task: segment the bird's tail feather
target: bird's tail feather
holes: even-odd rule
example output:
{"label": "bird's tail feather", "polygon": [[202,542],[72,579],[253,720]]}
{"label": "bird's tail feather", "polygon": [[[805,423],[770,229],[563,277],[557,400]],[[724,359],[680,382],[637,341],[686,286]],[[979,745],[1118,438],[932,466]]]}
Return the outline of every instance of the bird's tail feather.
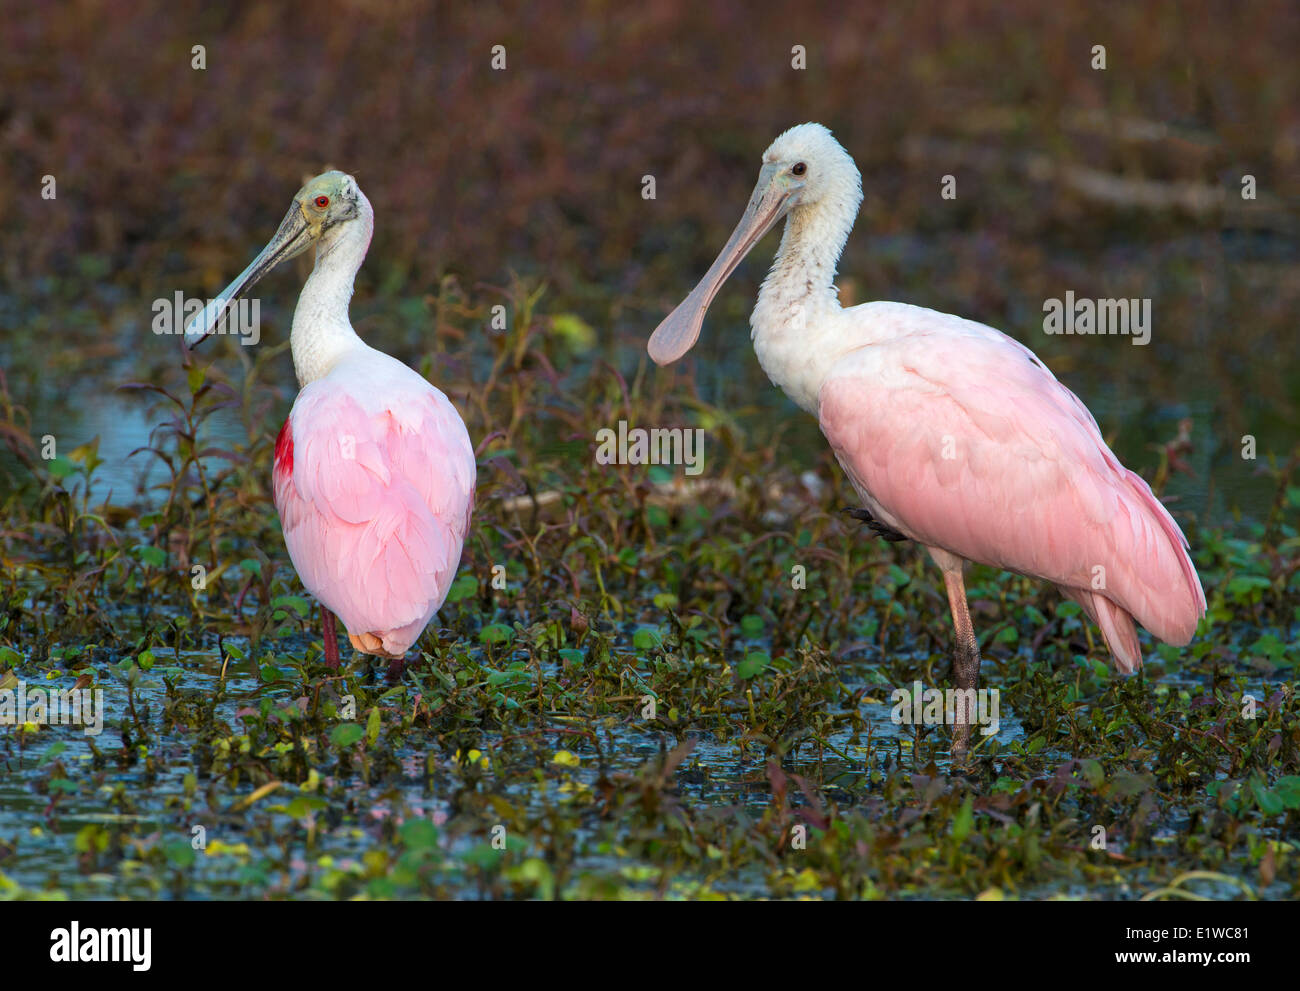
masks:
{"label": "bird's tail feather", "polygon": [[1127,611],[1107,598],[1092,591],[1065,586],[1057,586],[1061,593],[1081,606],[1093,622],[1101,629],[1105,642],[1113,657],[1118,670],[1126,674],[1135,673],[1142,663],[1142,654],[1134,619]]}
{"label": "bird's tail feather", "polygon": [[[1206,612],[1207,604],[1203,589],[1189,553],[1188,541],[1168,510],[1141,476],[1126,469],[1126,480],[1168,539],[1171,551],[1175,556],[1180,580],[1170,573],[1168,580],[1172,585],[1180,585],[1185,594],[1167,616],[1143,618],[1143,625],[1162,639],[1179,647],[1190,641],[1199,620]],[[1168,591],[1173,594],[1176,590],[1171,586]]]}

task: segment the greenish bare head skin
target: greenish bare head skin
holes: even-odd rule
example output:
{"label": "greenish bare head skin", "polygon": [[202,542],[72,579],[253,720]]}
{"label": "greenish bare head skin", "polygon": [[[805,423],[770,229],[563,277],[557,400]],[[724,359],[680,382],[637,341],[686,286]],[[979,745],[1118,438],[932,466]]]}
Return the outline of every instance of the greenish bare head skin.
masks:
{"label": "greenish bare head skin", "polygon": [[302,214],[304,223],[311,237],[295,254],[316,241],[327,231],[337,225],[358,218],[360,193],[355,179],[350,175],[336,170],[324,173],[311,179],[295,194],[294,201]]}
{"label": "greenish bare head skin", "polygon": [[292,204],[273,237],[247,268],[194,318],[186,329],[185,338],[191,348],[211,333],[232,302],[244,294],[269,271],[281,262],[294,258],[318,242],[332,229],[359,217],[362,196],[354,177],[339,171],[330,171],[310,179],[295,195]]}

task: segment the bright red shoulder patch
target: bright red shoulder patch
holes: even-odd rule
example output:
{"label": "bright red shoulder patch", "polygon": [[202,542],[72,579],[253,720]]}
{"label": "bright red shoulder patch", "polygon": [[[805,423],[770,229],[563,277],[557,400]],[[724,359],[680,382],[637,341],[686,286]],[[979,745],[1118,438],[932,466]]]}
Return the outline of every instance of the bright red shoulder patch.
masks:
{"label": "bright red shoulder patch", "polygon": [[290,418],[286,418],[276,440],[274,456],[274,470],[276,474],[292,475],[294,460],[294,449]]}

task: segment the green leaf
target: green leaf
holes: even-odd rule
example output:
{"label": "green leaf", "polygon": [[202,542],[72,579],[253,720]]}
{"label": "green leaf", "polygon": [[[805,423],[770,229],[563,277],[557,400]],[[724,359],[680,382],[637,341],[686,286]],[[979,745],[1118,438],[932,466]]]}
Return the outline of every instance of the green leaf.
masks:
{"label": "green leaf", "polygon": [[1250,653],[1264,656],[1278,664],[1285,664],[1289,661],[1285,658],[1286,646],[1275,634],[1267,633],[1259,637],[1250,648]]}
{"label": "green leaf", "polygon": [[409,850],[424,850],[436,847],[437,843],[438,832],[433,823],[425,819],[410,819],[403,823],[398,832],[404,846]]}
{"label": "green leaf", "polygon": [[650,627],[640,627],[633,634],[633,647],[639,650],[650,650],[662,645],[662,636],[657,629]]}
{"label": "green leaf", "polygon": [[1286,805],[1282,796],[1273,791],[1266,788],[1264,783],[1259,779],[1254,779],[1251,785],[1256,802],[1261,812],[1268,816],[1279,815],[1285,811]]}
{"label": "green leaf", "polygon": [[1287,809],[1300,809],[1300,776],[1286,776],[1280,778],[1275,782],[1273,791],[1279,798]]}
{"label": "green leaf", "polygon": [[300,617],[305,618],[311,613],[311,602],[302,596],[283,595],[274,597],[270,604],[273,609],[288,607],[297,613]]}
{"label": "green leaf", "polygon": [[[484,843],[476,846],[465,852],[462,857],[465,863],[475,866],[481,869],[486,870],[496,867],[503,855],[504,851],[494,848],[491,844]],[[505,844],[509,845],[508,837]]]}
{"label": "green leaf", "polygon": [[575,352],[582,353],[590,350],[597,342],[597,335],[593,328],[580,317],[572,313],[561,313],[551,317],[551,331]]}
{"label": "green leaf", "polygon": [[749,653],[737,667],[737,673],[741,679],[750,679],[756,677],[771,664],[770,656],[764,652],[755,651]]}
{"label": "green leaf", "polygon": [[349,747],[360,741],[365,734],[363,727],[355,723],[342,723],[331,732],[331,742],[337,747],[341,749]]}
{"label": "green leaf", "polygon": [[326,800],[318,796],[310,795],[300,795],[291,800],[286,809],[287,814],[296,819],[301,819],[313,812],[326,808],[328,804]]}
{"label": "green leaf", "polygon": [[161,569],[166,565],[167,559],[166,551],[153,545],[142,544],[136,546],[135,553],[142,562],[150,566]]}
{"label": "green leaf", "polygon": [[1026,605],[1023,610],[1023,616],[1027,619],[1036,627],[1040,627],[1047,624],[1047,618],[1037,608],[1032,605]]}
{"label": "green leaf", "polygon": [[1094,759],[1086,759],[1081,762],[1080,774],[1093,789],[1100,787],[1105,782],[1105,775],[1104,770],[1100,762]]}
{"label": "green leaf", "polygon": [[973,800],[971,796],[967,796],[962,805],[954,817],[951,829],[951,833],[955,841],[961,843],[969,834],[973,826]]}
{"label": "green leaf", "polygon": [[488,672],[487,683],[494,687],[507,687],[531,683],[531,678],[524,662],[516,662],[504,671],[498,671],[488,668],[483,669]]}
{"label": "green leaf", "polygon": [[60,456],[50,460],[47,465],[47,470],[52,478],[57,480],[61,480],[71,474],[76,470],[76,465],[67,458]]}
{"label": "green leaf", "polygon": [[1269,578],[1257,575],[1237,575],[1228,581],[1225,587],[1226,594],[1231,598],[1237,600],[1250,600],[1259,597],[1255,594],[1271,588],[1272,584]]}
{"label": "green leaf", "polygon": [[461,574],[453,583],[448,592],[446,602],[457,603],[478,593],[478,580],[471,574]]}
{"label": "green leaf", "polygon": [[514,632],[513,628],[504,624],[488,624],[481,629],[479,638],[481,643],[487,644],[500,643],[510,643],[514,637]]}

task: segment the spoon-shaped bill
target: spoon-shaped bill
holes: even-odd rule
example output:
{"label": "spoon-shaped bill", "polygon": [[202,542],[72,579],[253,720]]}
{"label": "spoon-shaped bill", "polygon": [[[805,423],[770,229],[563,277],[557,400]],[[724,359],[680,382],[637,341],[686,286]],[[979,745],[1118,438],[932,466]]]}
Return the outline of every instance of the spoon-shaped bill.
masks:
{"label": "spoon-shaped bill", "polygon": [[270,241],[246,269],[227,286],[217,297],[206,304],[202,312],[195,316],[186,327],[184,336],[187,347],[191,349],[213,332],[233,301],[240,297],[274,266],[301,253],[313,242],[314,234],[300,205],[295,202]]}
{"label": "spoon-shaped bill", "polygon": [[775,181],[779,167],[775,164],[767,164],[761,169],[758,181],[745,212],[730,238],[703,278],[683,302],[672,311],[655,330],[647,345],[649,356],[660,366],[680,359],[697,342],[705,314],[718,290],[751,249],[785,214],[789,207],[790,190]]}

